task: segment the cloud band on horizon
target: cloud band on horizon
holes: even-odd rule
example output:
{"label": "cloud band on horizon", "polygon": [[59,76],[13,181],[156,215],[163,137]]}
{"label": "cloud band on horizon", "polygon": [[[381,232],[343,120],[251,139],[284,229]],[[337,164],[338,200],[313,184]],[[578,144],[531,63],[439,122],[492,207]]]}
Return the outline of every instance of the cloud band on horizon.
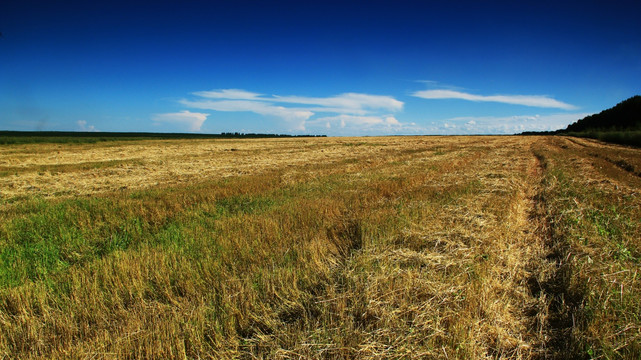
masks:
{"label": "cloud band on horizon", "polygon": [[426,130],[433,134],[442,135],[454,133],[461,135],[515,134],[521,133],[527,131],[552,131],[564,128],[567,124],[590,115],[590,113],[556,113],[558,114],[536,115],[492,116],[480,116],[456,117],[447,119],[443,119],[432,123],[426,127]]}
{"label": "cloud band on horizon", "polygon": [[414,92],[411,96],[427,99],[458,99],[479,102],[495,102],[516,105],[520,105],[533,107],[550,108],[554,108],[566,110],[575,110],[577,107],[543,95],[477,95],[458,91],[443,89],[437,89],[433,90],[425,90]]}

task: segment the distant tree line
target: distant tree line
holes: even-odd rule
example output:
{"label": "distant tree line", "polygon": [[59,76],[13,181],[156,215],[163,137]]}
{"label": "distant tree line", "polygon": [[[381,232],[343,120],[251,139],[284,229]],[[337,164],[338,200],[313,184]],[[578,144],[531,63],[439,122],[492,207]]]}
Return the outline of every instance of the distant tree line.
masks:
{"label": "distant tree line", "polygon": [[327,137],[327,135],[301,135],[279,134],[273,134],[251,133],[227,132],[223,132],[219,134],[211,135],[215,137],[246,138],[268,138],[289,137]]}
{"label": "distant tree line", "polygon": [[641,147],[641,96],[637,95],[621,102],[615,106],[593,115],[588,116],[571,124],[565,129],[561,129],[556,131],[534,132],[525,132],[521,135],[562,135],[591,138],[613,143]]}
{"label": "distant tree line", "polygon": [[603,111],[598,114],[588,116],[569,125],[565,130],[559,132],[606,131],[614,131],[637,130],[641,130],[641,96],[637,95],[621,102],[615,106],[609,109]]}
{"label": "distant tree line", "polygon": [[0,131],[0,144],[52,143],[93,143],[105,141],[115,141],[155,139],[214,139],[245,138],[281,138],[304,137],[326,137],[326,135],[301,135],[279,134],[244,133],[236,132],[225,132],[218,134],[169,133],[131,132],[81,132],[59,131]]}

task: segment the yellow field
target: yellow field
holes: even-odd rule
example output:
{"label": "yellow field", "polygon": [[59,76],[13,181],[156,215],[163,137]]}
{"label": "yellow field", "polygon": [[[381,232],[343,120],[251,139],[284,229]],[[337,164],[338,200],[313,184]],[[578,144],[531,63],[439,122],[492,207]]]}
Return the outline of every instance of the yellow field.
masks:
{"label": "yellow field", "polygon": [[641,151],[584,139],[504,136],[500,137],[408,137],[134,141],[75,144],[3,145],[0,154],[0,358],[203,358],[326,359],[641,358],[641,198]]}

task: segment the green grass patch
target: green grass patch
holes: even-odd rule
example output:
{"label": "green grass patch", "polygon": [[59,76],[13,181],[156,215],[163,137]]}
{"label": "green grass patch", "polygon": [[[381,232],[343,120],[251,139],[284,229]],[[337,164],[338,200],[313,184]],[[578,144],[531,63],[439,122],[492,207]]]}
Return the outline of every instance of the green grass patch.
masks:
{"label": "green grass patch", "polygon": [[546,162],[548,169],[544,184],[547,207],[553,228],[552,237],[558,240],[565,250],[561,255],[562,261],[569,266],[572,276],[568,283],[568,294],[574,294],[580,301],[572,305],[575,325],[572,329],[573,348],[582,356],[593,358],[639,358],[641,351],[634,331],[641,322],[641,303],[638,295],[641,291],[638,275],[641,271],[641,215],[637,196],[621,195],[615,188],[595,186],[595,182],[588,182],[583,175],[564,158],[564,154],[548,153],[552,160]]}

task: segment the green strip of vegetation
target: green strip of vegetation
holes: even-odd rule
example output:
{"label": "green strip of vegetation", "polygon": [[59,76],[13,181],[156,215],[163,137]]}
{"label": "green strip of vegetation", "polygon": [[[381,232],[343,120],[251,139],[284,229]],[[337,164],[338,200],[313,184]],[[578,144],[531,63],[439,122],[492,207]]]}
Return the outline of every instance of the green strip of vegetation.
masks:
{"label": "green strip of vegetation", "polygon": [[95,143],[107,141],[159,140],[196,139],[229,139],[252,138],[280,138],[303,137],[326,137],[326,135],[305,135],[271,134],[243,133],[236,132],[232,133],[208,134],[178,133],[156,133],[134,132],[64,132],[46,131],[40,132],[36,131],[32,132],[16,131],[0,131],[0,145],[19,144],[48,143],[76,144],[85,143]]}
{"label": "green strip of vegetation", "polygon": [[[277,201],[272,195],[260,196],[252,194],[252,190],[238,194],[231,190],[242,185],[240,180],[204,184],[186,189],[171,189],[135,192],[130,195],[124,194],[108,197],[67,199],[55,201],[38,199],[27,200],[11,210],[10,214],[2,214],[6,220],[0,227],[0,288],[19,286],[28,280],[44,280],[72,265],[98,259],[116,250],[122,250],[144,243],[164,243],[173,231],[180,228],[175,219],[189,223],[195,219],[231,217],[263,212],[275,205]],[[274,183],[273,179],[262,183],[255,191],[271,189]],[[197,206],[199,211],[189,210]]]}
{"label": "green strip of vegetation", "polygon": [[633,194],[623,194],[616,190],[596,185],[588,181],[562,158],[568,154],[550,154],[553,160],[545,179],[546,206],[552,226],[551,238],[555,240],[559,269],[558,278],[565,288],[560,292],[559,313],[566,314],[565,320],[571,332],[568,336],[569,352],[588,358],[625,359],[641,358],[641,344],[639,340],[639,324],[641,320],[641,302],[639,302],[641,265],[641,214],[637,196]]}

